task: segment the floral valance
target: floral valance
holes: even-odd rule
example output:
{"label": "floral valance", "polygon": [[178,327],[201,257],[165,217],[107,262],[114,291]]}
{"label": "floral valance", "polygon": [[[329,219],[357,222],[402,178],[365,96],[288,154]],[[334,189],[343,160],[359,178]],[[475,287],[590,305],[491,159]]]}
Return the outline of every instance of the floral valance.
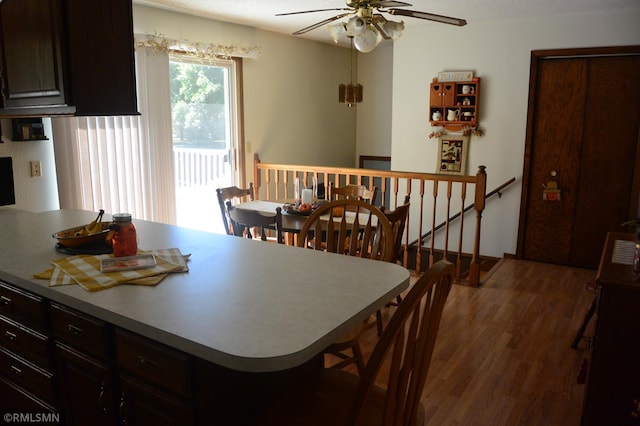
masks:
{"label": "floral valance", "polygon": [[135,48],[147,47],[152,49],[157,52],[165,52],[169,54],[178,54],[200,62],[206,62],[235,57],[257,58],[261,50],[259,46],[243,46],[238,44],[226,45],[169,39],[160,35],[147,35],[135,34]]}

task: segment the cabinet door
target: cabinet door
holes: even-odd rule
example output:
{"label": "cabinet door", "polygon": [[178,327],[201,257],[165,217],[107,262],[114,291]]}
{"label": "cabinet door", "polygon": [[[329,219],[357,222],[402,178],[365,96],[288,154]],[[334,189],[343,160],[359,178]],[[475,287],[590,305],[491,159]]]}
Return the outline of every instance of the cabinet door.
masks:
{"label": "cabinet door", "polygon": [[440,107],[449,106],[454,104],[455,94],[455,83],[451,82],[435,82],[431,84],[430,102],[430,106],[435,107]]}
{"label": "cabinet door", "polygon": [[110,370],[108,366],[61,344],[57,344],[56,351],[58,362],[58,370],[62,391],[62,397],[66,422],[71,425],[116,425],[117,414],[114,395],[113,382]]}
{"label": "cabinet door", "polygon": [[133,35],[132,6],[131,0],[90,1],[84,0],[67,0],[67,35],[70,52],[71,76],[73,103],[76,107],[76,115],[138,115],[136,92]]}
{"label": "cabinet door", "polygon": [[156,389],[143,384],[136,380],[121,375],[120,381],[121,392],[119,412],[123,422],[128,425],[153,425],[157,426],[170,425],[189,425],[194,423],[194,419],[193,410],[191,406],[175,398],[171,397]]}
{"label": "cabinet door", "polygon": [[2,100],[4,108],[18,108],[36,106],[66,105],[61,36],[60,32],[62,24],[60,0],[4,0],[0,6],[0,52],[2,64]]}

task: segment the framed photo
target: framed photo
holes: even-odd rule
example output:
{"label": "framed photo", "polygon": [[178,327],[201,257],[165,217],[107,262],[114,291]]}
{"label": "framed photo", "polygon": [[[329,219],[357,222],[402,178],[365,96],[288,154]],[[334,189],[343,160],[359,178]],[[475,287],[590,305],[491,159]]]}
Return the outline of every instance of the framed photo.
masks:
{"label": "framed photo", "polygon": [[436,173],[466,175],[466,169],[468,145],[469,136],[459,135],[439,135],[439,142],[438,161]]}

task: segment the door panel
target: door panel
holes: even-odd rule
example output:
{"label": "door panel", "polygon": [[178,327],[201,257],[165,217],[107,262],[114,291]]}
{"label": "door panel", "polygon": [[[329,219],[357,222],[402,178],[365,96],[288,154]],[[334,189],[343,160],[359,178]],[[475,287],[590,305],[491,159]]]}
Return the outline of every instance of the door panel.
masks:
{"label": "door panel", "polygon": [[629,95],[640,93],[640,56],[629,57],[595,58],[589,60],[589,80],[582,143],[581,163],[575,219],[570,265],[588,267],[598,264],[601,251],[608,231],[620,229],[620,224],[629,219],[630,190],[633,182],[640,111],[640,103],[637,96]]}
{"label": "door panel", "polygon": [[[570,257],[573,220],[573,213],[576,203],[577,174],[580,161],[580,143],[582,136],[579,126],[572,124],[581,122],[584,111],[585,83],[587,78],[587,62],[564,59],[544,61],[540,64],[533,139],[536,143],[531,145],[530,190],[528,197],[528,210],[524,249],[525,258],[550,263],[567,263]],[[543,185],[552,179],[551,171],[556,171],[562,198],[559,202],[543,201]]]}
{"label": "door panel", "polygon": [[[626,48],[577,49],[570,51],[549,51],[533,57],[531,86],[518,245],[518,256],[530,260],[596,269],[606,233],[612,230],[621,230],[621,223],[637,215],[639,171],[636,162],[639,155],[640,99],[636,94],[640,92],[640,47],[635,46]],[[554,202],[542,200],[543,184],[553,179],[557,180],[562,200]],[[553,170],[558,174],[555,178],[550,175]]]}

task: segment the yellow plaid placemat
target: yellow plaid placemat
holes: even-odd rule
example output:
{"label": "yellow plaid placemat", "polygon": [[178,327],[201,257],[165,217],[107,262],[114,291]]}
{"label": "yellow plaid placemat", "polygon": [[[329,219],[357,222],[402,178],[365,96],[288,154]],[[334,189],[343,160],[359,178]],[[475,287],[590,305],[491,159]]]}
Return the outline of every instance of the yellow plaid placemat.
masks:
{"label": "yellow plaid placemat", "polygon": [[157,263],[153,268],[148,268],[125,271],[119,271],[104,273],[100,271],[100,259],[112,257],[112,255],[77,255],[58,260],[52,262],[54,267],[33,276],[49,280],[49,286],[55,286],[73,284],[78,284],[88,291],[96,291],[112,287],[121,284],[156,285],[171,272],[187,272],[188,268],[185,258],[177,248],[145,251],[140,249],[139,254],[150,253],[155,254]]}

